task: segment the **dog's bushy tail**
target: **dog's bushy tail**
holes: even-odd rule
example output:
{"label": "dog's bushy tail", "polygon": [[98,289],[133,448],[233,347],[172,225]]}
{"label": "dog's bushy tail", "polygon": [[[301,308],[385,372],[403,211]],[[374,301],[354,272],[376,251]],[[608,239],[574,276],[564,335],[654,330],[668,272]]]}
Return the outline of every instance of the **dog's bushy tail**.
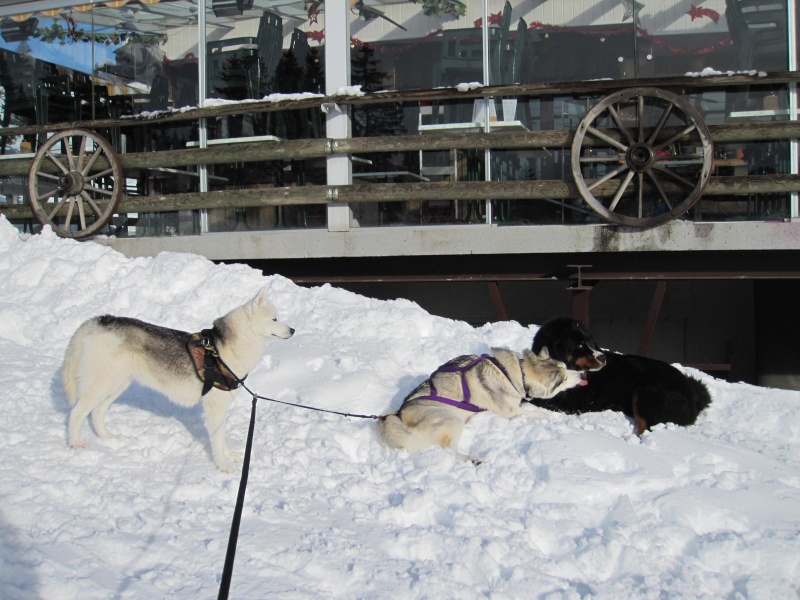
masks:
{"label": "dog's bushy tail", "polygon": [[405,443],[411,435],[397,415],[398,414],[390,414],[381,417],[378,423],[378,434],[381,441],[390,448],[399,449],[406,448]]}
{"label": "dog's bushy tail", "polygon": [[409,430],[397,414],[389,414],[380,418],[378,425],[378,434],[381,441],[390,448],[399,449],[404,449],[412,453],[421,451],[434,446],[433,442]]}
{"label": "dog's bushy tail", "polygon": [[710,405],[712,400],[707,386],[702,382],[692,377],[687,376],[689,380],[688,382],[688,386],[691,391],[692,398],[694,403],[694,407],[698,415]]}
{"label": "dog's bushy tail", "polygon": [[63,386],[69,406],[75,406],[79,396],[79,389],[80,367],[82,360],[85,331],[87,326],[85,323],[75,332],[68,345],[66,350],[61,372]]}

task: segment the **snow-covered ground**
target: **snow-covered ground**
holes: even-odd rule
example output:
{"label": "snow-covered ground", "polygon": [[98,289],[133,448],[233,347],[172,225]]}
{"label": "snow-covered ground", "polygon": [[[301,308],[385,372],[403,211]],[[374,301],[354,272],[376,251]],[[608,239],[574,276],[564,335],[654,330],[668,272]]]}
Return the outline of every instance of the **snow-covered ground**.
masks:
{"label": "snow-covered ground", "polygon": [[[462,451],[487,458],[480,467],[456,461],[452,453],[437,449],[412,456],[380,446],[373,422],[259,402],[252,461],[231,592],[235,599],[398,598],[764,598],[797,598],[800,579],[800,393],[729,383],[692,371],[710,386],[714,403],[693,428],[659,427],[638,440],[625,416],[609,413],[506,421],[487,413],[473,417],[462,440]],[[165,253],[153,258],[128,258],[100,244],[59,239],[51,232],[24,237],[0,217],[0,372],[3,385],[0,431],[0,599],[209,598],[217,595],[239,480],[213,468],[200,409],[181,409],[143,388],[131,388],[109,411],[107,422],[118,438],[102,441],[84,426],[85,451],[70,450],[66,443],[67,405],[58,374],[68,338],[83,320],[101,313],[125,315],[195,332],[266,285],[282,319],[298,330],[292,340],[272,342],[247,383],[261,394],[286,401],[363,414],[381,414],[396,409],[404,396],[439,364],[461,353],[483,353],[493,346],[527,348],[537,327],[507,321],[477,327],[430,315],[409,300],[377,301],[328,286],[304,289],[277,275],[267,277],[245,266],[216,265],[198,256]],[[250,398],[243,392],[230,407],[228,428],[231,447],[243,450],[250,414]]]}

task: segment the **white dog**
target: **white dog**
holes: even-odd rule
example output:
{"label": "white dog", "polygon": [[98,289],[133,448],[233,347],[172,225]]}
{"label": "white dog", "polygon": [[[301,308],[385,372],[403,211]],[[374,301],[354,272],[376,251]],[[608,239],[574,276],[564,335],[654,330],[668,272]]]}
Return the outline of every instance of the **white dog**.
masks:
{"label": "white dog", "polygon": [[266,289],[262,289],[253,299],[214,321],[213,328],[194,335],[129,318],[105,315],[88,320],[79,327],[68,345],[62,370],[62,381],[71,410],[69,417],[68,436],[69,446],[82,449],[85,445],[80,439],[80,429],[90,413],[95,433],[102,438],[112,437],[104,423],[105,414],[110,406],[134,381],[161,393],[178,405],[192,407],[202,400],[205,424],[209,435],[213,459],[219,470],[231,472],[230,460],[236,457],[227,449],[225,423],[226,410],[232,399],[231,389],[238,387],[237,376],[243,379],[262,357],[266,340],[273,338],[288,339],[295,330],[277,320],[275,307],[267,300]]}
{"label": "white dog", "polygon": [[564,390],[584,383],[581,373],[567,369],[565,364],[550,357],[547,348],[537,355],[526,349],[521,360],[513,351],[505,349],[492,349],[493,356],[466,355],[454,359],[439,368],[405,398],[398,412],[382,417],[378,427],[379,438],[389,447],[416,452],[435,446],[448,447],[454,450],[460,459],[480,463],[480,459],[459,453],[458,444],[466,423],[473,414],[487,410],[509,419],[519,414],[542,415],[547,413],[525,402],[525,398],[550,398]]}

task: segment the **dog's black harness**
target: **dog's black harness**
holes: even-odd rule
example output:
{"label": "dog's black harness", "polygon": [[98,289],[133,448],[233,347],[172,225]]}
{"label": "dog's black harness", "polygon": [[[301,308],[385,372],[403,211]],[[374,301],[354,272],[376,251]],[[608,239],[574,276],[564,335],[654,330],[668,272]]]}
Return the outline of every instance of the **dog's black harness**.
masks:
{"label": "dog's black harness", "polygon": [[234,375],[220,358],[213,339],[213,330],[207,329],[192,334],[186,342],[186,347],[193,361],[197,375],[203,383],[202,395],[208,394],[212,387],[225,391],[232,391],[240,386],[246,377],[241,379]]}

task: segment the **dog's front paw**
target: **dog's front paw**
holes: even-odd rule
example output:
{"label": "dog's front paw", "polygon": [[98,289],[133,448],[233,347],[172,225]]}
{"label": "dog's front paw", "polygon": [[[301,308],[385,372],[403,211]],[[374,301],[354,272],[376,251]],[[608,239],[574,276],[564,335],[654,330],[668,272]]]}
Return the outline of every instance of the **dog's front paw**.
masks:
{"label": "dog's front paw", "polygon": [[461,453],[457,453],[458,459],[465,462],[470,462],[475,465],[480,465],[483,461],[483,459],[470,455],[466,455]]}
{"label": "dog's front paw", "polygon": [[228,474],[233,474],[235,471],[234,466],[227,461],[223,463],[216,463],[216,467],[222,472]]}
{"label": "dog's front paw", "polygon": [[70,447],[74,449],[85,449],[87,446],[85,442],[79,440],[70,443]]}
{"label": "dog's front paw", "polygon": [[540,407],[534,404],[527,400],[523,400],[519,406],[521,413],[527,416],[546,416],[547,412]]}
{"label": "dog's front paw", "polygon": [[238,464],[242,462],[242,458],[240,454],[232,451],[226,448],[225,455],[226,460],[233,462],[234,464]]}

